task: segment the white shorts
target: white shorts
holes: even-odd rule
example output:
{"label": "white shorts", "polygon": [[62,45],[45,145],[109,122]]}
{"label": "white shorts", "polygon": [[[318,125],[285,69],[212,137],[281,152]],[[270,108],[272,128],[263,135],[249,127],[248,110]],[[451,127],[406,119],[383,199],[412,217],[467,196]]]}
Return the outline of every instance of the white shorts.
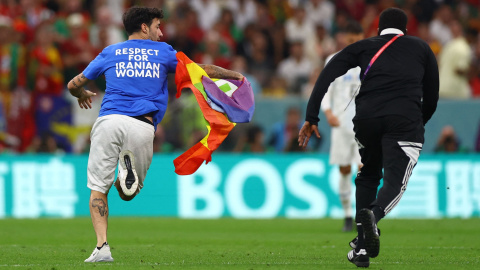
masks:
{"label": "white shorts", "polygon": [[98,191],[107,194],[115,179],[115,171],[118,165],[120,152],[124,150],[129,150],[134,154],[135,162],[135,168],[139,179],[139,188],[137,194],[142,187],[148,169],[152,161],[153,151],[154,126],[131,117],[123,115],[114,114],[100,117],[94,123],[91,133],[91,142],[87,173],[87,187],[92,190]]}
{"label": "white shorts", "polygon": [[361,158],[359,153],[358,146],[355,140],[355,135],[353,131],[342,128],[332,128],[331,139],[330,158],[329,162],[333,165],[345,166],[353,164],[361,164]]}

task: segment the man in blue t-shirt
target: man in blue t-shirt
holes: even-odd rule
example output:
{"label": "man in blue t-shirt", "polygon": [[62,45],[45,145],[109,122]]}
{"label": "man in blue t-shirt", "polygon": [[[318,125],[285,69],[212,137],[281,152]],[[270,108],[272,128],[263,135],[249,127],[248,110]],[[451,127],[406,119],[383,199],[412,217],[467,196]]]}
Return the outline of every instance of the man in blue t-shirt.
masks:
{"label": "man in blue t-shirt", "polygon": [[[113,261],[107,239],[107,225],[108,213],[107,194],[114,181],[116,168],[118,163],[118,175],[115,186],[121,198],[127,201],[131,200],[140,192],[153,156],[153,143],[155,128],[164,116],[168,103],[167,74],[175,72],[177,63],[176,52],[170,45],[158,41],[163,35],[159,27],[164,12],[156,8],[134,7],[126,11],[123,17],[123,24],[129,36],[127,41],[106,47],[88,66],[85,70],[68,83],[68,89],[73,96],[77,97],[79,106],[85,109],[91,108],[91,97],[96,94],[83,88],[85,84],[103,74],[106,79],[106,89],[99,115],[91,131],[91,145],[87,171],[87,186],[91,189],[90,210],[92,221],[97,238],[97,246],[86,262]],[[243,80],[243,74],[211,65],[200,65],[211,78]]]}

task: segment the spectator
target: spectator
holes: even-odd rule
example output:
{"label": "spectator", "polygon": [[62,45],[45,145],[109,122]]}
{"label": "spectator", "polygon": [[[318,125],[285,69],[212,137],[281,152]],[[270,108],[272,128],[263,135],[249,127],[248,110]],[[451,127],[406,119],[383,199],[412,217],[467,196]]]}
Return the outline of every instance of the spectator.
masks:
{"label": "spectator", "polygon": [[69,28],[70,36],[62,43],[61,48],[65,79],[68,81],[76,75],[83,71],[91,60],[101,51],[94,48],[91,44],[89,40],[88,28],[86,26],[84,17],[80,13],[75,13],[68,16],[66,22]]}
{"label": "spectator", "polygon": [[36,31],[34,46],[30,52],[29,58],[30,62],[29,67],[29,77],[28,81],[34,85],[29,86],[37,94],[49,94],[57,96],[60,96],[64,88],[63,65],[61,56],[59,51],[54,44],[54,32],[51,24],[47,23],[40,24]]}
{"label": "spectator", "polygon": [[257,153],[261,153],[265,152],[265,148],[263,144],[264,134],[260,126],[255,125],[251,124],[246,130],[245,134],[239,138],[238,142],[233,151],[236,152]]}
{"label": "spectator", "polygon": [[269,145],[273,147],[276,152],[282,152],[290,149],[291,143],[293,139],[298,139],[298,132],[300,129],[302,124],[301,121],[301,114],[299,109],[295,107],[291,107],[287,110],[285,122],[279,122],[274,125],[271,136],[269,140]]}
{"label": "spectator", "polygon": [[[342,29],[346,28],[350,19],[351,20],[350,16],[344,11],[342,10],[337,10],[337,13],[334,20],[330,34],[333,36]],[[377,24],[378,26],[378,21]]]}
{"label": "spectator", "polygon": [[90,28],[90,41],[92,46],[97,48],[97,49],[101,50],[107,46],[124,41],[126,40],[125,35],[123,30],[118,25],[113,23],[111,11],[108,6],[101,6],[96,10],[95,19],[95,23]]}
{"label": "spectator", "polygon": [[[195,54],[197,43],[196,38],[189,35],[189,25],[183,21],[179,21],[174,24],[175,30],[175,34],[168,37],[170,38],[168,42],[170,45],[178,51],[183,51],[186,55],[191,56]],[[203,32],[196,32],[200,34],[203,39]],[[195,14],[193,11],[190,13]],[[200,42],[201,39],[197,41]]]}
{"label": "spectator", "polygon": [[278,22],[273,12],[275,12],[270,10],[268,5],[264,4],[265,3],[258,2],[256,12],[256,18],[255,24],[258,28],[259,30],[264,31],[268,31],[271,27],[277,23],[283,24],[283,22]]}
{"label": "spectator", "polygon": [[97,0],[95,4],[103,5],[107,5],[112,15],[112,20],[115,25],[122,25],[122,15],[123,15],[127,0]]}
{"label": "spectator", "polygon": [[13,22],[9,17],[4,16],[0,16],[0,59],[2,64],[0,67],[0,92],[10,92],[19,87],[25,87],[26,83],[26,66],[25,47],[20,43],[15,40],[16,36],[16,33],[12,26]]}
{"label": "spectator", "polygon": [[420,23],[418,26],[418,32],[417,30],[418,37],[426,41],[429,45],[435,55],[438,56],[442,48],[442,46],[439,41],[435,40],[430,33],[428,29],[428,24],[426,23]]}
{"label": "spectator", "polygon": [[201,28],[205,31],[210,30],[220,17],[220,12],[221,12],[220,8],[218,4],[215,0],[191,0],[190,3],[193,9],[197,12],[199,20],[199,24]]}
{"label": "spectator", "polygon": [[248,64],[251,74],[253,74],[258,81],[263,88],[268,84],[271,77],[274,73],[274,67],[272,59],[268,51],[268,42],[266,37],[263,33],[259,31],[255,31],[252,35],[251,44],[251,53],[247,57]]}
{"label": "spectator", "polygon": [[[193,41],[195,44],[199,44],[204,38],[205,32],[200,26],[198,19],[198,15],[193,9],[189,8],[187,8],[185,12],[185,19],[182,20],[176,23],[179,24],[185,24],[186,28],[188,29],[186,33],[189,39]],[[176,33],[177,33],[182,29],[177,29]]]}
{"label": "spectator", "polygon": [[269,13],[273,18],[276,23],[284,23],[288,20],[287,19],[291,17],[293,13],[292,7],[291,7],[289,2],[284,0],[267,0]]}
{"label": "spectator", "polygon": [[34,107],[33,105],[32,94],[21,87],[19,87],[10,94],[10,101],[9,107],[6,111],[7,117],[7,132],[20,140],[19,144],[12,148],[15,151],[23,152],[30,144],[35,135],[36,129],[34,114]]}
{"label": "spectator", "polygon": [[228,9],[222,9],[221,16],[219,22],[216,23],[215,28],[219,33],[223,41],[229,46],[229,50],[234,53],[237,45],[237,42],[241,40],[243,36],[239,28],[235,25],[232,11]]}
{"label": "spectator", "polygon": [[472,51],[464,36],[462,27],[458,21],[452,21],[450,25],[451,32],[454,38],[446,44],[439,56],[440,93],[440,98],[461,99],[467,99],[471,96],[468,80],[469,69],[472,57]]}
{"label": "spectator", "polygon": [[289,53],[289,43],[286,38],[285,26],[278,24],[271,28],[270,33],[272,50],[269,49],[269,51],[273,51],[273,60],[276,67],[282,60],[283,60],[288,57]]}
{"label": "spectator", "polygon": [[452,126],[445,126],[442,130],[436,146],[435,148],[435,152],[440,153],[454,153],[467,152],[467,149],[461,146],[460,143]]}
{"label": "spectator", "polygon": [[237,43],[236,54],[247,58],[251,57],[253,48],[253,44],[252,44],[255,34],[259,33],[258,27],[254,24],[250,24],[245,27],[245,28],[243,32],[243,39]]}
{"label": "spectator", "polygon": [[335,13],[335,5],[331,2],[327,0],[311,0],[305,5],[305,9],[307,13],[307,18],[311,21],[316,25],[320,25],[329,32],[331,29]]}
{"label": "spectator", "polygon": [[302,7],[297,7],[295,10],[294,16],[286,21],[285,26],[286,35],[287,41],[292,42],[296,41],[305,42],[309,37],[314,36],[314,26],[312,21],[307,18],[305,9]]}
{"label": "spectator", "polygon": [[37,149],[33,149],[36,150],[36,153],[45,153],[56,154],[60,154],[65,152],[62,148],[58,146],[54,136],[50,133],[45,133],[42,137],[41,135],[40,143]]}
{"label": "spectator", "polygon": [[430,33],[434,39],[438,40],[443,46],[452,39],[452,34],[450,24],[453,20],[453,16],[451,8],[447,5],[443,4],[445,5],[440,6],[438,10],[435,13],[434,19],[430,22],[429,29]]}
{"label": "spectator", "polygon": [[22,11],[23,19],[25,22],[27,27],[26,32],[26,42],[28,43],[34,40],[37,27],[45,21],[50,20],[53,16],[53,12],[47,9],[42,6],[42,0],[20,0],[20,4]]}
{"label": "spectator", "polygon": [[230,67],[231,61],[229,57],[230,53],[229,47],[222,41],[220,34],[216,31],[212,30],[207,32],[204,39],[203,48],[203,52],[197,53],[193,60],[198,63],[212,64],[218,66],[229,69]]}
{"label": "spectator", "polygon": [[251,23],[254,23],[257,19],[255,15],[257,13],[257,9],[256,4],[254,0],[228,0],[227,6],[230,10],[234,11],[234,18],[236,26],[243,30],[245,27]]}
{"label": "spectator", "polygon": [[365,13],[363,17],[359,22],[360,22],[363,29],[365,29],[365,33],[366,37],[371,37],[377,35],[378,21],[379,17],[378,17],[380,12],[379,11],[378,6],[373,4],[369,4],[371,5],[366,5],[365,9]]}
{"label": "spectator", "polygon": [[303,45],[300,41],[292,43],[290,50],[290,57],[282,61],[279,65],[277,73],[279,77],[284,78],[287,83],[289,92],[292,93],[299,94],[301,89],[302,85],[306,83],[312,70],[313,66],[310,60],[305,57],[303,50]]}
{"label": "spectator", "polygon": [[315,35],[307,39],[304,45],[305,56],[310,59],[312,63],[315,68],[323,68],[326,57],[336,51],[336,43],[334,39],[329,35],[325,28],[321,25],[315,25]]}
{"label": "spectator", "polygon": [[346,12],[349,16],[349,17],[354,19],[359,22],[362,18],[364,14],[365,8],[365,1],[363,0],[339,0],[335,1],[336,5],[336,9],[339,10]]}
{"label": "spectator", "polygon": [[14,0],[9,0],[7,1],[1,1],[0,6],[0,15],[5,16],[11,18],[16,18],[21,16],[23,11],[18,1]]}
{"label": "spectator", "polygon": [[71,0],[67,1],[62,1],[59,5],[59,7],[55,7],[53,10],[60,8],[55,16],[55,20],[53,24],[55,29],[58,34],[56,37],[60,43],[64,41],[62,40],[71,36],[71,34],[67,20],[72,14],[78,14],[75,16],[81,16],[82,18],[81,20],[85,29],[82,34],[88,37],[87,27],[90,21],[90,17],[89,13],[84,10],[81,0]]}

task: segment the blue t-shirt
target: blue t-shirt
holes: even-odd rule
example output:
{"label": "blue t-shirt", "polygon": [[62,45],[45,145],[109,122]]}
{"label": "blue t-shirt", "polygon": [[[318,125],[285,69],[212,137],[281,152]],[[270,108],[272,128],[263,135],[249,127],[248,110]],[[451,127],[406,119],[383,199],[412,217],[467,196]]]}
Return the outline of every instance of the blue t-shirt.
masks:
{"label": "blue t-shirt", "polygon": [[83,72],[87,79],[94,80],[104,73],[106,80],[106,86],[105,95],[102,102],[99,117],[112,114],[118,114],[130,116],[138,116],[153,112],[153,120],[155,128],[162,119],[165,113],[168,101],[167,74],[175,72],[177,63],[176,52],[171,46],[163,42],[158,42],[147,40],[135,39],[108,46],[93,60]]}

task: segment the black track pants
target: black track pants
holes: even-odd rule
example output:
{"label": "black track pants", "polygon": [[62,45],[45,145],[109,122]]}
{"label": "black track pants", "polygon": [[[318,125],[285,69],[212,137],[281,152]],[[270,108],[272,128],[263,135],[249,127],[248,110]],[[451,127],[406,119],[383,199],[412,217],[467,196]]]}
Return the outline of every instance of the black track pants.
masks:
{"label": "black track pants", "polygon": [[[358,144],[363,166],[355,179],[356,189],[356,206],[357,214],[360,209],[376,206],[380,206],[386,216],[399,202],[406,188],[411,173],[417,162],[424,140],[424,128],[421,120],[416,121],[412,121],[400,116],[392,115],[378,118],[355,120],[354,125],[355,136]],[[384,183],[377,195],[377,190],[382,176],[384,179]],[[383,176],[382,167],[385,171]]]}

